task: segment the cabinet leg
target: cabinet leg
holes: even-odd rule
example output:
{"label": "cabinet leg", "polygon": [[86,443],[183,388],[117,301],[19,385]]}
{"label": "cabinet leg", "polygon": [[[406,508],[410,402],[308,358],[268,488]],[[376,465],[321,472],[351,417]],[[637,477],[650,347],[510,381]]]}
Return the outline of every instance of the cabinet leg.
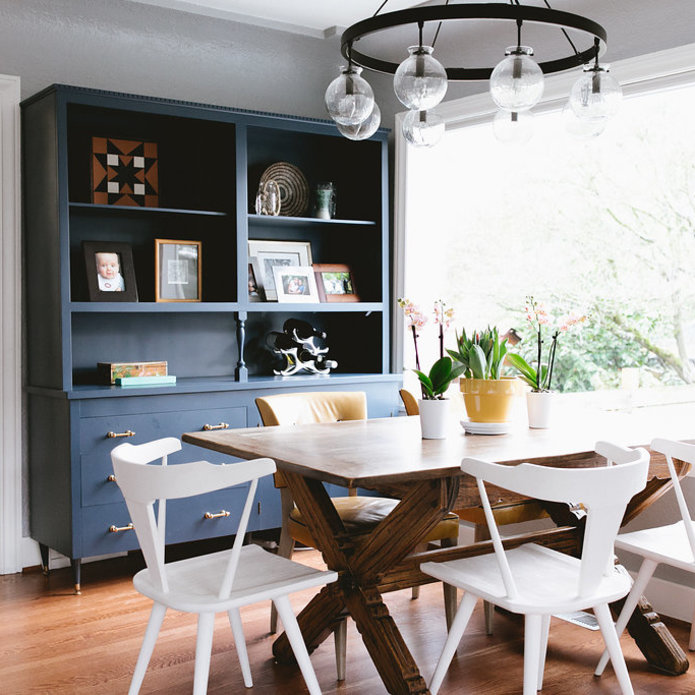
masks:
{"label": "cabinet leg", "polygon": [[74,558],[70,560],[73,573],[75,592],[77,595],[81,594],[81,558]]}
{"label": "cabinet leg", "polygon": [[49,572],[49,548],[45,544],[39,543],[40,555],[41,555],[42,571],[45,576],[48,576]]}

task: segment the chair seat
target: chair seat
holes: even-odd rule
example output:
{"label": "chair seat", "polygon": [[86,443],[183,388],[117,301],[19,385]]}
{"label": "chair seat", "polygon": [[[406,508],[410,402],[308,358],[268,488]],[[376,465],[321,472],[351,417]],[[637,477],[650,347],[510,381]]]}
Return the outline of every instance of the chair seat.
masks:
{"label": "chair seat", "polygon": [[[539,502],[535,501],[526,501],[503,506],[493,507],[493,511],[496,522],[498,526],[518,523],[549,517],[547,513]],[[478,525],[487,526],[483,506],[472,507],[455,511],[461,520]]]}
{"label": "chair seat", "polygon": [[422,571],[447,583],[458,587],[510,611],[524,614],[537,613],[546,615],[585,609],[599,603],[611,602],[627,595],[631,585],[630,578],[614,570],[602,579],[597,590],[589,598],[577,596],[568,597],[568,587],[579,586],[580,560],[560,552],[534,544],[527,544],[505,552],[518,590],[518,597],[507,598],[497,558],[491,554],[440,563],[429,562],[421,565]]}
{"label": "chair seat", "polygon": [[689,542],[684,521],[681,520],[674,524],[622,534],[617,537],[615,543],[615,548],[636,553],[690,572],[695,572],[695,563]]}
{"label": "chair seat", "polygon": [[[372,529],[387,516],[392,512],[400,501],[395,499],[361,496],[350,496],[346,497],[332,498],[334,506],[347,530],[352,533],[366,533]],[[445,539],[457,539],[459,530],[459,518],[456,514],[449,512],[445,517],[422,541],[426,542]],[[308,546],[316,547],[316,544],[299,510],[295,507],[289,515],[289,527],[292,538],[301,543]]]}
{"label": "chair seat", "polygon": [[[242,547],[239,563],[232,591],[228,599],[220,600],[218,594],[232,550],[223,551],[165,564],[170,592],[162,592],[152,580],[150,569],[143,569],[135,575],[133,582],[136,589],[156,602],[181,611],[197,613],[204,612],[218,612],[260,601],[287,595],[288,591],[298,591],[332,582],[337,579],[337,573],[330,571],[320,571],[278,556],[264,550],[253,544]],[[260,583],[259,578],[265,578],[265,583]]]}

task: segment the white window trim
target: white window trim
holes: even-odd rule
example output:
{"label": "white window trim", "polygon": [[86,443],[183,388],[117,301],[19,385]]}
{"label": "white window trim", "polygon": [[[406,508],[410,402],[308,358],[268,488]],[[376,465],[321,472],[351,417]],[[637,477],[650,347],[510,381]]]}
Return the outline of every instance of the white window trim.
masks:
{"label": "white window trim", "polygon": [[0,352],[0,574],[18,573],[22,568],[22,455],[21,344],[21,287],[20,180],[20,77],[0,75],[0,293],[0,324],[2,326]]}
{"label": "white window trim", "polygon": [[[672,88],[695,82],[695,43],[683,46],[611,63],[611,71],[619,81],[626,96]],[[394,236],[394,257],[393,272],[394,296],[401,297],[404,292],[405,250],[405,199],[408,146],[402,134],[402,123],[407,111],[395,115]],[[447,129],[464,127],[490,121],[496,110],[487,90],[485,82],[485,92],[446,102],[436,107],[437,114],[444,118]],[[576,69],[546,77],[543,99],[533,111],[538,113],[561,108],[566,103],[571,86],[577,79],[578,73]],[[393,342],[392,363],[396,372],[403,371],[404,340],[404,325],[402,312],[393,311]]]}

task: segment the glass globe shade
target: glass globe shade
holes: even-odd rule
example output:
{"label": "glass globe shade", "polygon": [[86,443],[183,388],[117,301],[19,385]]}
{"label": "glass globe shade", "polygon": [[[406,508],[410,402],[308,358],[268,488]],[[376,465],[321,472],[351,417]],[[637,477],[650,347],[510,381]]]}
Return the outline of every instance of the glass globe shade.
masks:
{"label": "glass globe shade", "polygon": [[534,116],[530,111],[520,112],[511,112],[504,110],[499,110],[493,120],[493,131],[496,138],[500,143],[519,145],[524,144],[530,140],[534,132]]}
{"label": "glass globe shade", "polygon": [[443,136],[445,131],[445,125],[443,119],[432,112],[410,110],[404,119],[402,126],[402,132],[407,142],[417,147],[431,147],[437,144]]}
{"label": "glass globe shade", "polygon": [[490,78],[490,93],[493,100],[498,107],[511,112],[520,112],[528,110],[537,104],[542,97],[544,86],[544,77],[541,69],[529,56],[533,55],[533,49],[526,46],[514,46],[506,49],[505,53],[506,57],[494,69]]}
{"label": "glass globe shade", "polygon": [[609,73],[609,66],[584,65],[584,74],[574,83],[570,92],[569,102],[572,109],[579,118],[600,118],[613,116],[619,109],[622,98],[622,90],[618,82]]}
{"label": "glass globe shade", "polygon": [[426,110],[431,109],[441,102],[445,95],[448,87],[448,81],[445,69],[431,54],[433,50],[430,46],[412,46],[408,48],[410,55],[398,67],[394,75],[394,90],[398,99],[409,109]]}
{"label": "glass globe shade", "polygon": [[579,118],[575,113],[568,101],[563,108],[562,114],[562,118],[566,132],[577,140],[584,140],[599,136],[604,131],[608,121],[608,117],[584,118]]}
{"label": "glass globe shade", "polygon": [[366,119],[355,125],[348,126],[337,124],[337,129],[342,135],[351,140],[357,141],[364,140],[372,136],[379,127],[381,120],[381,113],[379,108],[375,101],[372,111]]}
{"label": "glass globe shade", "polygon": [[340,125],[355,125],[365,120],[369,115],[374,105],[374,96],[371,86],[360,75],[363,68],[353,66],[341,69],[341,74],[330,83],[325,94],[325,104],[331,118]]}

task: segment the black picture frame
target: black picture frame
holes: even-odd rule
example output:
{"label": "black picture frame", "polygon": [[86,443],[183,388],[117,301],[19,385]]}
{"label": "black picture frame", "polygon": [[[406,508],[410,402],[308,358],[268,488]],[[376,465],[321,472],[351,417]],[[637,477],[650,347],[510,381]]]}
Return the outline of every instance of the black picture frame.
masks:
{"label": "black picture frame", "polygon": [[[134,266],[131,246],[127,243],[110,241],[83,241],[82,245],[84,254],[86,278],[90,301],[109,302],[138,302],[138,297]],[[118,257],[118,276],[113,278],[101,276],[96,266],[98,259],[97,254],[110,254]],[[110,285],[114,285],[114,289],[106,289]],[[119,285],[123,289],[118,289]]]}

